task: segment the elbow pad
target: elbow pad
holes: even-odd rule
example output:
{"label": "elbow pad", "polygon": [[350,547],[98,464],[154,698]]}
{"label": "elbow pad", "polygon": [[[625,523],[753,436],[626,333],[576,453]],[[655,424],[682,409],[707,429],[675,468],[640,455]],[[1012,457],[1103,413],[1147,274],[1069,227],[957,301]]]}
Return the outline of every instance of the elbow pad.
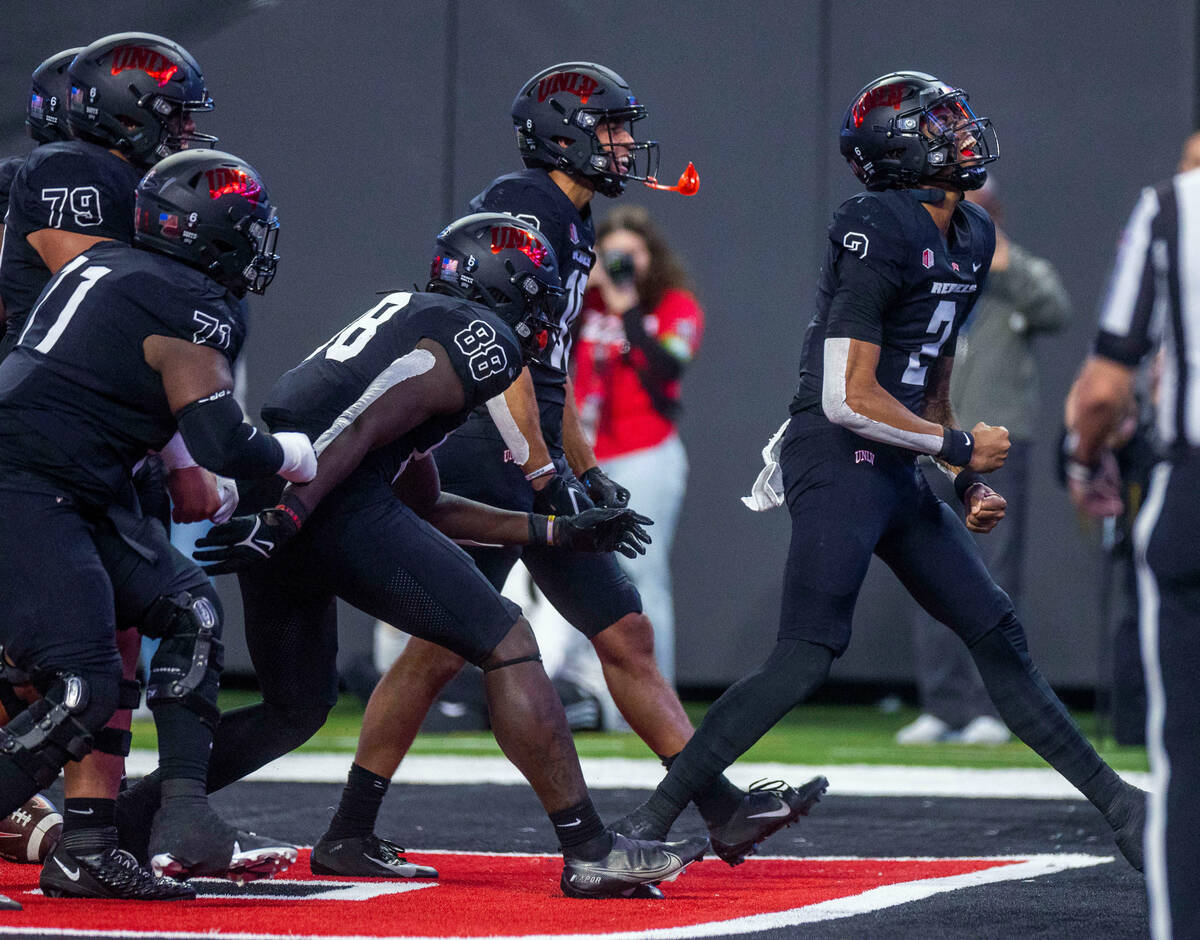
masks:
{"label": "elbow pad", "polygon": [[219,475],[236,478],[252,478],[272,475],[280,470],[284,462],[284,448],[269,434],[261,433],[257,428],[245,422],[243,413],[230,390],[222,390],[214,395],[192,402],[176,414],[180,433],[190,452],[199,464]]}

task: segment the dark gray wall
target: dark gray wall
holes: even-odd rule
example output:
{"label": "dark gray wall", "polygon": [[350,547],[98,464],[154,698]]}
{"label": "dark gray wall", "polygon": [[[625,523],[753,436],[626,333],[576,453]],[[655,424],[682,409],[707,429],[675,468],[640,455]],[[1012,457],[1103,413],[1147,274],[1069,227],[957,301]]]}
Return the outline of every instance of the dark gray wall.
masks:
{"label": "dark gray wall", "polygon": [[[1010,235],[1059,266],[1079,312],[1073,328],[1044,345],[1044,435],[1037,454],[1027,612],[1035,653],[1054,682],[1089,685],[1097,676],[1096,559],[1049,475],[1060,402],[1084,351],[1120,224],[1141,185],[1170,173],[1192,112],[1193,6],[1178,0],[1137,9],[1118,2],[961,4],[925,22],[895,4],[809,0],[738,5],[712,2],[655,6],[643,2],[329,3],[324,0],[81,4],[65,0],[6,4],[6,54],[0,62],[0,94],[14,106],[0,121],[3,153],[23,149],[16,112],[31,68],[46,54],[118,29],[149,29],[178,37],[203,65],[219,109],[204,126],[263,171],[283,217],[281,273],[267,297],[254,303],[250,400],[256,406],[274,378],[372,302],[374,290],[402,287],[421,277],[435,231],[492,177],[517,165],[507,110],[515,91],[538,67],[571,58],[598,59],[623,73],[652,111],[645,129],[662,142],[664,178],[695,160],[703,183],[693,200],[641,190],[624,197],[651,207],[694,271],[710,321],[705,348],[688,381],[684,434],[693,460],[690,488],[676,556],[681,682],[726,684],[761,659],[773,639],[788,530],[786,513],[751,514],[738,501],[758,471],[761,444],[786,413],[828,213],[856,188],[836,150],[836,128],[845,104],[864,82],[892,68],[922,68],[969,89],[977,110],[994,118],[1004,156],[995,169],[1007,204]],[[836,669],[841,677],[905,679],[912,671],[906,602],[889,574],[872,571],[855,621],[856,641]],[[360,648],[364,631],[345,630],[343,646]]]}

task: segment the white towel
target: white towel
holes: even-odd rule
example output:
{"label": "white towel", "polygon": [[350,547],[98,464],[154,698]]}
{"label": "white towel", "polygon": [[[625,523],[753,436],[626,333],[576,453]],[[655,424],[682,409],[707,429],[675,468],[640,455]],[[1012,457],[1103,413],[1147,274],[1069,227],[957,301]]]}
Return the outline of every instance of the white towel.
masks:
{"label": "white towel", "polygon": [[762,457],[765,465],[752,486],[751,494],[740,499],[752,511],[766,511],[781,506],[785,500],[782,472],[778,462],[780,455],[782,438],[788,426],[789,417],[770,438],[762,451]]}

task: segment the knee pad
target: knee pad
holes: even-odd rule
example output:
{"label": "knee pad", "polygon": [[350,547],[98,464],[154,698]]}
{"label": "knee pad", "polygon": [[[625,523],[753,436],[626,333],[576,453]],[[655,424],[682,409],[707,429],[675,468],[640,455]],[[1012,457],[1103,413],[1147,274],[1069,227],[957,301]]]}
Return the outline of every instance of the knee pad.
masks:
{"label": "knee pad", "polygon": [[161,596],[149,609],[140,628],[143,635],[162,639],[152,659],[146,694],[147,703],[152,709],[168,704],[180,704],[199,715],[208,724],[215,727],[218,716],[217,699],[220,672],[223,666],[223,646],[220,640],[220,607],[210,588],[189,592]]}
{"label": "knee pad", "polygon": [[79,760],[93,749],[93,734],[111,717],[112,708],[93,700],[91,685],[79,675],[67,674],[55,679],[44,692],[44,696],[31,705],[0,731],[0,754],[10,759],[41,788],[49,786],[69,760]]}

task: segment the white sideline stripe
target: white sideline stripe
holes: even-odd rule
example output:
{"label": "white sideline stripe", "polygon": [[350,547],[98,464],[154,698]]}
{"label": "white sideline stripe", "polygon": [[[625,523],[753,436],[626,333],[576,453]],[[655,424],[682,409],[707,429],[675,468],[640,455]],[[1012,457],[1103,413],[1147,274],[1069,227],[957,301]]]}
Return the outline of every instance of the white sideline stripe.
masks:
{"label": "white sideline stripe", "polygon": [[[1083,799],[1065,779],[1049,768],[1011,768],[989,769],[850,764],[822,766],[775,763],[740,762],[732,766],[727,774],[734,783],[744,787],[759,779],[784,779],[794,784],[822,773],[830,778],[830,792],[836,795],[962,797],[1034,799]],[[392,780],[402,783],[442,785],[483,784],[526,785],[526,781],[506,759],[500,757],[409,755]],[[253,781],[344,783],[353,755],[303,752],[284,756],[246,778]],[[585,758],[580,763],[589,786],[598,789],[634,788],[653,789],[663,777],[662,765],[653,759]],[[129,775],[142,776],[157,767],[157,753],[150,750],[133,750],[126,762]],[[1149,787],[1150,774],[1128,771],[1121,776],[1140,787]]]}
{"label": "white sideline stripe", "polygon": [[[879,887],[854,895],[783,911],[668,928],[607,933],[534,935],[524,934],[494,934],[490,937],[519,937],[523,940],[584,940],[601,936],[605,940],[689,940],[693,938],[731,936],[849,917],[924,899],[941,893],[995,883],[1032,878],[1068,870],[1111,863],[1114,857],[1077,854],[1023,856],[1024,861],[960,875],[925,879]],[[326,940],[378,940],[378,936],[348,935],[335,936],[290,934],[208,933],[177,931],[92,930],[65,928],[40,928],[40,936],[79,936],[176,938],[183,940],[218,937],[222,940],[300,940],[306,936]],[[0,927],[0,935],[27,933],[28,927]],[[402,940],[468,940],[443,935],[435,937],[406,937]],[[469,938],[469,940],[487,940],[486,936]]]}

